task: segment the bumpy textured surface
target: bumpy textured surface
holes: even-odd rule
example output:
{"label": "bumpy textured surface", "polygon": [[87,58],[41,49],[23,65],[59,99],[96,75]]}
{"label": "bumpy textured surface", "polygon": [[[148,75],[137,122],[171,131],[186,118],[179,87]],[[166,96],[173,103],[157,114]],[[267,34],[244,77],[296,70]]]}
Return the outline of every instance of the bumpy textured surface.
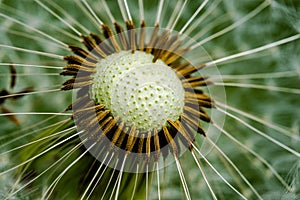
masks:
{"label": "bumpy textured surface", "polygon": [[119,116],[126,125],[134,125],[142,132],[147,132],[155,129],[160,130],[165,123],[167,119],[174,120],[178,119],[182,111],[184,103],[184,91],[181,82],[174,71],[160,60],[152,63],[153,55],[138,51],[133,54],[131,52],[121,51],[123,52],[113,54],[102,60],[97,65],[97,72],[94,76],[94,83],[91,88],[91,95],[98,103],[106,105],[107,109],[110,109],[114,116]]}
{"label": "bumpy textured surface", "polygon": [[[274,42],[300,32],[300,0],[255,0],[241,1],[211,0],[191,23],[196,29],[187,35],[197,41],[202,41],[233,24],[238,25],[234,29],[206,43],[202,46],[213,60],[218,59]],[[299,158],[260,136],[238,121],[226,116],[226,123],[222,127],[242,144],[251,149],[273,167],[272,171],[255,156],[222,134],[216,145],[227,155],[264,199],[283,199],[300,200]],[[299,120],[300,106],[299,95],[290,93],[258,89],[247,87],[226,87],[226,104],[257,117],[263,124],[234,112],[234,115],[246,121],[256,128],[273,137],[277,141],[287,145],[300,152],[299,137]],[[255,84],[300,89],[299,68],[300,40],[271,49],[217,65],[223,81],[231,83]],[[28,95],[16,101],[7,98],[4,106],[14,112],[61,112],[72,103],[72,92],[64,92],[44,93],[43,91],[65,82],[67,77],[47,75],[52,72],[58,74],[62,70],[16,66],[18,74],[32,74],[27,76],[19,75],[13,93],[32,86],[42,94]],[[0,0],[0,12],[19,20],[69,45],[80,45],[76,35],[67,25],[34,2],[22,1]],[[37,135],[40,138],[59,132],[57,122],[62,122],[69,117],[65,116],[31,114],[17,116],[21,123],[21,127],[16,126],[9,120],[4,117],[0,118],[1,136],[0,153],[34,141]],[[74,161],[83,153],[81,148],[65,160],[60,161],[52,170],[42,174],[47,168],[77,145],[74,140],[69,140],[62,145],[35,159],[28,169],[31,178],[42,175],[27,187],[9,199],[39,199],[52,182]],[[62,48],[55,42],[28,28],[1,17],[0,43],[23,48],[62,55],[70,55],[69,51]],[[95,164],[94,171],[89,171],[95,160],[86,154],[67,172],[61,178],[55,188],[52,199],[79,199],[90,182],[82,182],[87,176],[92,177],[100,166]],[[180,162],[192,199],[210,200],[213,198],[192,156],[188,152],[180,157]],[[68,21],[64,12],[71,16],[77,22],[72,24],[82,31],[77,25],[83,25],[90,32],[99,34],[99,27],[79,7],[81,1],[69,1],[54,0],[50,1],[41,1],[56,11],[59,16]],[[225,161],[214,147],[206,157],[225,179],[250,199],[259,199],[237,173],[233,173],[234,168]],[[5,169],[19,164],[36,155],[44,149],[54,145],[53,141],[61,141],[61,133],[42,142],[36,142],[28,148],[22,148],[0,158],[1,172]],[[26,52],[18,52],[11,49],[1,48],[0,58],[2,63],[21,63],[41,66],[48,65],[62,68],[66,62]],[[165,184],[160,180],[163,199],[184,199],[184,193],[177,168],[175,164],[158,172],[161,177],[165,173]],[[201,159],[208,181],[218,199],[242,199]],[[13,189],[17,189],[27,183],[19,180],[23,171],[19,168],[0,177],[0,199],[6,199]],[[120,199],[131,199],[132,193],[134,193],[134,199],[145,199],[145,182],[138,182],[138,187],[134,192],[133,188],[136,175],[124,174],[129,181],[122,178]],[[186,5],[174,30],[179,32],[204,1],[190,0]],[[146,26],[154,26],[157,17],[159,1],[144,1]],[[114,170],[107,170],[90,199],[100,199],[106,186],[112,191],[117,181],[108,182]],[[163,3],[160,28],[166,27],[177,2],[186,2],[168,0]],[[111,23],[100,1],[86,0],[104,23]],[[9,67],[0,65],[0,89],[9,89]],[[107,1],[115,20],[126,27],[118,6],[119,1]],[[127,1],[134,21],[139,22],[139,6],[137,0]],[[159,183],[155,180],[156,174],[153,174],[153,180],[149,187],[149,199],[157,199],[157,190]],[[274,175],[275,170],[294,190],[288,191]],[[209,58],[196,54],[193,62],[204,63]],[[264,2],[270,2],[269,6],[260,12],[253,11]],[[244,23],[238,23],[251,13],[255,16]],[[64,9],[63,14],[52,6],[54,2]],[[268,126],[268,122],[280,126],[277,131]],[[37,124],[50,117],[54,119],[43,124]],[[288,133],[294,137],[286,137],[281,133],[283,127],[283,133]],[[13,134],[15,130],[24,129],[21,133]],[[217,85],[210,85],[209,88],[218,89]],[[51,126],[45,131],[36,131]],[[213,71],[209,71],[211,77],[215,75]],[[110,193],[102,198],[109,199]],[[198,144],[202,137],[196,137]],[[287,72],[295,75],[287,76]]]}

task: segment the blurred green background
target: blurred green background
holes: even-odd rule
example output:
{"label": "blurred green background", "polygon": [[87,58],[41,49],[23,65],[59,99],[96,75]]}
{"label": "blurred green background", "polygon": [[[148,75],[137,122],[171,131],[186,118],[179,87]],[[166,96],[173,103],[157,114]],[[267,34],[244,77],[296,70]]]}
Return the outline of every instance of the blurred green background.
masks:
{"label": "blurred green background", "polygon": [[[232,145],[232,141],[222,135],[217,144],[227,154],[265,199],[298,199],[299,195],[299,159],[286,151],[254,133],[240,123],[226,116],[224,128],[242,143],[252,148],[257,153],[268,161],[280,175],[285,178],[286,182],[295,188],[294,193],[288,193],[265,166],[248,152],[236,146]],[[220,58],[273,42],[300,32],[300,1],[284,0],[273,0],[271,5],[264,9],[250,20],[224,35],[209,42],[203,46],[212,59]],[[300,82],[299,78],[300,68],[299,58],[300,52],[300,44],[299,40],[286,45],[276,47],[269,50],[227,63],[217,65],[221,75],[239,75],[265,73],[270,74],[262,79],[252,79],[228,80],[228,82],[247,83],[300,89]],[[226,87],[226,101],[229,105],[288,129],[294,136],[299,136],[299,125],[300,103],[299,94],[235,87]],[[72,32],[67,26],[32,1],[17,1],[1,0],[0,5],[0,12],[48,34],[69,45],[81,45],[66,34]],[[194,38],[199,41],[212,35],[240,19],[257,8],[264,1],[252,0],[228,0],[217,1],[210,2],[204,10],[209,10],[210,6],[216,5],[211,12],[195,29],[189,36],[193,38],[198,34],[203,34],[201,38]],[[0,43],[13,46],[61,55],[71,55],[69,51],[61,49],[51,41],[38,33],[1,16],[0,21]],[[0,65],[0,89],[5,88],[15,93],[26,87],[33,86],[37,91],[41,91],[59,87],[67,78],[53,75],[48,75],[45,73],[59,73],[60,70],[33,68],[15,66],[19,74],[36,73],[41,75],[18,76],[15,88],[9,89],[9,67]],[[5,101],[5,107],[15,112],[61,112],[73,101],[71,92],[57,92],[34,95],[30,95],[15,101],[9,100]],[[184,155],[182,164],[193,199],[212,199],[204,183],[198,168],[189,155]],[[66,63],[54,59],[27,53],[14,51],[6,48],[0,48],[0,57],[1,63],[19,63],[62,67]],[[95,26],[87,16],[80,10],[75,1],[53,1],[68,12],[63,14],[56,8],[60,16],[68,20],[68,14],[92,32],[99,33],[100,28]],[[13,131],[31,126],[50,116],[39,115],[18,115],[21,125],[17,126],[3,116],[0,120],[1,138]],[[168,183],[164,188],[165,199],[183,199],[183,193],[175,166],[168,167],[166,179]],[[220,199],[234,199],[238,196],[225,185],[219,177],[210,170],[209,166],[203,164],[215,191]],[[299,140],[294,140],[281,134],[266,126],[243,117],[240,117],[258,129],[300,152]],[[235,186],[240,184],[234,180],[241,178],[227,171],[226,167],[215,151],[207,155],[211,163],[219,170],[224,173],[224,177]],[[193,0],[188,2],[181,18],[174,30],[179,30],[190,18],[202,1]],[[153,26],[157,9],[158,1],[145,1],[145,17],[147,25]],[[175,1],[167,0],[163,8],[161,27],[166,26],[171,12],[176,6]],[[14,183],[14,176],[0,176],[0,195],[4,196],[8,187]],[[27,137],[10,145],[3,146],[16,136],[12,136],[1,140],[1,152],[29,141],[33,138]],[[89,1],[95,11],[103,21],[109,23],[109,19],[99,1]],[[61,188],[77,170],[78,175],[87,170],[89,166],[76,167],[58,186],[59,190],[65,192],[67,188]],[[108,1],[107,3],[117,21],[122,21],[120,12],[116,1]],[[128,1],[134,21],[139,24],[139,13],[137,1]],[[16,198],[29,199],[39,193],[40,189],[17,194]],[[293,70],[297,75],[289,77],[271,78],[274,73]],[[0,169],[10,165],[10,159],[5,156],[0,156],[1,164]],[[60,117],[47,122],[52,124],[66,118]],[[244,183],[241,188],[246,195],[249,189]],[[69,187],[70,191],[76,192],[76,188]],[[55,156],[56,151],[46,157]],[[256,199],[250,193],[249,198]],[[38,128],[33,126],[30,131]],[[85,158],[91,162],[92,158]],[[42,184],[42,180],[37,183]]]}

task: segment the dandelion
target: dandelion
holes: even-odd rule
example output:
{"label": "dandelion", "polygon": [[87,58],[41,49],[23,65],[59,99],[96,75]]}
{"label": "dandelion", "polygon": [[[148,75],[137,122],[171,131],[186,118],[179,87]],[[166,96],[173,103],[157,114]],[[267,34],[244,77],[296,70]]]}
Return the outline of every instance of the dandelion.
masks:
{"label": "dandelion", "polygon": [[299,199],[299,93],[299,17],[296,2],[288,1],[284,2],[268,0],[239,2],[219,0],[179,1],[162,0],[158,1],[126,0],[111,1],[99,0],[54,1],[14,2],[2,0],[0,4],[1,42],[1,81],[0,104],[1,108],[0,189],[2,199],[273,199],[283,198]]}

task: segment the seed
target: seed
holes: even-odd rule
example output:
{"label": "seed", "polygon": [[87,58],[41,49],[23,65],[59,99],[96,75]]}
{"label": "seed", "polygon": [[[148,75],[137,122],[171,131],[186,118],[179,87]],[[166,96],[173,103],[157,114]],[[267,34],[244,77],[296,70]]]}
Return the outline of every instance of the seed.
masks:
{"label": "seed", "polygon": [[[297,147],[299,139],[297,132],[298,96],[298,54],[299,29],[295,23],[299,17],[295,4],[277,1],[245,1],[238,3],[217,0],[185,1],[131,1],[36,1],[31,5],[21,1],[12,3],[3,0],[0,4],[1,43],[1,94],[0,98],[2,113],[0,143],[0,189],[3,199],[23,198],[38,199],[112,199],[179,199],[215,199],[230,198],[234,199],[297,198],[297,164],[300,156]],[[12,133],[13,125],[3,117],[16,116],[21,123],[23,132]],[[26,86],[34,85],[35,91],[22,91]],[[72,90],[73,98],[71,103],[71,92],[60,90]],[[16,101],[10,101],[21,96],[26,96]],[[12,64],[17,69],[7,69]],[[51,119],[43,121],[49,114]]]}

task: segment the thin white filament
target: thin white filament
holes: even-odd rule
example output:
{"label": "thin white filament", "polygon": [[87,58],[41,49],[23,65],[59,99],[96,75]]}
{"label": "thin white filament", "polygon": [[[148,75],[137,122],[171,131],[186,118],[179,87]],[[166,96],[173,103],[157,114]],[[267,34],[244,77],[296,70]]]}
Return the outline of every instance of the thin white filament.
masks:
{"label": "thin white filament", "polygon": [[62,18],[47,6],[43,3],[39,1],[41,0],[35,0],[36,4],[37,2],[38,4],[52,15],[58,19],[67,26],[78,35],[80,36],[81,34],[77,29],[65,20]]}
{"label": "thin white filament", "polygon": [[59,44],[66,49],[67,49],[68,45],[57,39],[49,35],[44,32],[37,29],[22,22],[13,18],[2,13],[0,13],[0,17],[1,15],[2,17],[14,22],[15,23],[25,27],[44,36],[49,39]]}
{"label": "thin white filament", "polygon": [[25,184],[21,186],[23,187],[18,188],[18,190],[17,190],[12,193],[6,198],[7,200],[11,197],[16,194],[20,191],[25,188],[33,182],[39,178],[53,167],[58,164],[58,163],[64,159],[65,159],[71,155],[73,153],[81,146],[82,146],[82,143],[80,143],[74,147],[60,158],[46,169],[37,176],[32,179]]}
{"label": "thin white filament", "polygon": [[299,158],[300,158],[300,153],[280,142],[270,136],[266,134],[254,127],[237,117],[230,113],[224,110],[219,107],[217,107],[217,109],[227,115],[244,125],[253,131],[258,134],[275,144],[284,149],[288,151]]}
{"label": "thin white filament", "polygon": [[144,7],[143,0],[139,0],[139,4],[140,18],[141,22],[145,19],[144,16]]}
{"label": "thin white filament", "polygon": [[[194,29],[195,31],[195,28],[199,27],[199,25],[202,21],[208,17],[210,13],[214,11],[221,1],[222,0],[215,0],[201,16],[191,25],[190,26],[190,27],[186,29],[185,34],[185,35],[189,35]],[[206,31],[208,29],[206,25],[205,27]],[[193,40],[194,39],[198,37],[193,36]]]}
{"label": "thin white filament", "polygon": [[214,200],[217,200],[217,198],[207,178],[206,174],[197,158],[194,152],[195,151],[191,151],[193,157],[203,177],[205,182],[206,182],[206,184]]}
{"label": "thin white filament", "polygon": [[115,200],[118,200],[119,192],[121,184],[123,172],[124,166],[127,158],[127,154],[124,158],[124,160],[123,160],[121,168],[119,174],[119,178],[116,192],[115,196]]}
{"label": "thin white filament", "polygon": [[[19,188],[18,185],[18,184],[21,180],[21,179],[25,172],[27,168],[26,166],[22,171],[21,173],[20,171],[20,174],[17,180],[14,185],[13,187],[12,185],[12,189],[11,191],[12,193],[15,189]],[[35,175],[35,178],[29,182],[32,182],[39,178],[41,175],[42,177],[43,172],[42,174],[39,174],[37,178]],[[60,138],[65,137],[63,136],[67,134],[65,134],[61,136],[60,137]],[[53,166],[56,164],[51,165]],[[27,182],[26,186],[28,184]],[[80,143],[79,145],[81,145]],[[63,160],[62,162],[64,162]]]}
{"label": "thin white filament", "polygon": [[6,113],[0,114],[0,116],[5,116],[20,115],[50,115],[65,116],[72,116],[72,114],[70,113],[61,113],[45,112],[21,112],[19,113]]}
{"label": "thin white filament", "polygon": [[245,16],[239,20],[229,26],[218,32],[210,36],[199,42],[190,48],[192,48],[193,49],[203,45],[204,44],[218,37],[223,35],[228,32],[234,29],[249,20],[255,16],[263,10],[270,5],[270,1],[266,0],[256,8],[249,13]]}
{"label": "thin white filament", "polygon": [[0,44],[0,47],[4,48],[11,49],[18,51],[25,52],[38,55],[46,56],[52,58],[63,60],[64,56],[59,55],[55,54],[48,53],[39,51],[32,50],[18,47],[2,44]]}
{"label": "thin white filament", "polygon": [[[48,59],[41,59],[40,61],[39,59],[39,64],[47,66],[46,65],[46,64],[50,66],[59,66],[60,68],[64,68],[60,66],[67,64],[66,63],[65,60]],[[22,58],[18,59],[20,63],[26,64],[30,64],[32,63],[27,63],[28,61],[29,60],[25,58]]]}
{"label": "thin white filament", "polygon": [[[5,139],[9,137],[18,135],[18,137],[14,137],[14,139],[10,140],[4,144],[1,145],[1,147],[4,147],[29,135],[31,135],[35,133],[49,128],[54,127],[60,124],[62,124],[70,120],[71,119],[67,119],[53,124],[47,126],[43,126],[43,128],[37,129],[35,128],[38,126],[49,121],[50,120],[56,117],[57,116],[52,116],[42,121],[27,127],[21,130],[18,130],[4,136],[0,137],[0,141]],[[32,129],[33,127],[34,129],[34,130],[28,133],[24,134],[25,131]],[[23,134],[21,134],[22,132]]]}
{"label": "thin white filament", "polygon": [[123,19],[125,22],[128,21],[127,17],[126,16],[126,12],[124,6],[122,2],[122,0],[118,0],[119,9],[120,9],[122,17],[123,17]]}
{"label": "thin white filament", "polygon": [[116,21],[110,10],[110,9],[107,4],[105,0],[101,0],[101,2],[104,8],[110,19],[112,23],[115,23]]}
{"label": "thin white filament", "polygon": [[[294,77],[298,77],[299,75],[297,71],[285,71],[283,72],[277,72],[267,73],[251,74],[247,74],[231,75],[227,75],[221,74],[223,75],[219,76],[210,75],[209,79],[212,80],[218,80],[220,79],[224,81],[225,80],[236,80],[255,79],[266,79],[281,78]],[[298,67],[299,69],[300,67],[300,66]]]}
{"label": "thin white filament", "polygon": [[263,200],[263,199],[257,191],[248,180],[242,173],[238,168],[231,160],[217,145],[208,137],[206,138],[213,147],[217,149],[217,150],[227,161],[234,169],[239,175],[243,180],[250,188],[253,192],[258,198],[258,199]]}
{"label": "thin white filament", "polygon": [[[14,16],[18,16],[17,15],[26,21],[31,20],[32,16],[27,13],[23,12],[22,12],[19,10],[11,9],[13,8],[4,5],[0,5],[3,6],[4,11],[5,10],[10,10],[10,12],[14,13]],[[49,28],[53,29],[54,32],[61,33],[77,41],[81,41],[78,37],[58,27],[54,25],[50,24],[48,24]],[[47,2],[50,4],[55,4],[52,2]],[[56,44],[61,46],[58,47],[63,47],[59,44],[55,43]],[[5,27],[5,29],[8,30],[8,27]],[[39,23],[44,23],[41,21],[39,21]],[[46,41],[49,42],[51,41]],[[63,48],[65,49],[64,46]]]}
{"label": "thin white filament", "polygon": [[228,109],[237,113],[250,119],[260,123],[273,129],[276,130],[281,133],[289,137],[299,141],[300,139],[300,138],[298,135],[294,134],[292,134],[292,130],[288,130],[278,126],[278,125],[272,123],[265,120],[263,120],[255,116],[241,110],[228,105],[226,105],[220,102],[216,101],[214,102],[219,106],[223,107],[224,109]]}
{"label": "thin white filament", "polygon": [[96,14],[94,11],[87,2],[86,0],[82,0],[82,1],[92,15],[99,24],[100,25],[104,24],[103,23],[100,19]]}
{"label": "thin white filament", "polygon": [[240,142],[236,139],[233,136],[223,129],[218,125],[214,123],[213,125],[219,130],[223,133],[230,139],[238,145],[242,147],[244,149],[249,152],[253,155],[266,166],[269,168],[269,169],[280,182],[285,186],[288,191],[291,191],[291,188],[289,186],[285,181],[277,172],[272,166],[270,163],[269,163],[262,157],[257,153],[251,149],[247,146]]}
{"label": "thin white filament", "polygon": [[193,15],[188,21],[189,22],[186,22],[182,29],[178,32],[181,34],[186,30],[186,29],[199,13],[205,6],[208,2],[210,0],[204,0],[200,6],[198,8]]}
{"label": "thin white filament", "polygon": [[220,16],[211,22],[207,25],[206,24],[205,29],[203,29],[196,33],[193,37],[194,40],[198,40],[200,38],[208,32],[214,29],[214,28],[219,26],[225,22],[228,21],[228,14],[224,14]]}
{"label": "thin white filament", "polygon": [[[90,31],[84,26],[76,20],[70,15],[69,14],[69,13],[60,6],[54,2],[50,1],[47,3],[49,4],[55,8],[57,10],[64,14],[65,17],[66,15],[66,18],[70,20],[72,23],[81,28],[84,32],[89,33]],[[78,32],[80,32],[79,30]]]}
{"label": "thin white filament", "polygon": [[[15,75],[19,77],[24,76],[59,76],[59,73],[21,73],[23,74],[19,73]],[[0,76],[8,77],[12,74],[0,74]]]}
{"label": "thin white filament", "polygon": [[99,24],[97,20],[90,14],[89,10],[87,10],[81,2],[82,1],[78,1],[76,0],[75,2],[76,4],[87,17],[92,21],[96,28],[99,28]]}
{"label": "thin white filament", "polygon": [[206,66],[209,66],[221,63],[226,61],[231,60],[245,56],[247,56],[256,53],[273,48],[277,46],[278,46],[291,42],[295,41],[299,39],[300,39],[300,34],[298,34],[272,43],[266,44],[268,45],[260,46],[260,47],[249,50],[235,54],[225,57],[209,62],[205,63]]}
{"label": "thin white filament", "polygon": [[114,156],[114,154],[113,152],[109,160],[105,166],[105,167],[101,174],[97,180],[97,181],[94,185],[94,186],[90,192],[87,198],[85,199],[88,200],[89,199],[96,187],[100,181],[106,170],[109,164]]}
{"label": "thin white filament", "polygon": [[[180,10],[174,22],[173,23],[172,28],[171,26],[171,31],[174,30],[175,27],[177,23],[180,18],[185,7],[187,2],[187,0],[184,0],[184,2],[182,6],[181,5],[180,2],[178,0],[178,3],[177,3],[173,13],[174,15],[175,18],[175,14],[176,15],[179,8],[181,6],[181,9]],[[171,23],[173,20],[173,18],[171,18],[170,19],[169,23]],[[171,16],[172,17],[173,17],[173,15]],[[172,19],[172,21],[170,20]],[[167,25],[169,26],[169,24]]]}
{"label": "thin white filament", "polygon": [[4,152],[0,154],[0,156],[4,155],[8,153],[12,152],[25,147],[47,139],[50,138],[54,137],[63,133],[66,133],[67,134],[71,132],[71,130],[74,130],[75,129],[75,125],[74,127],[69,128],[58,132],[44,137],[30,142],[25,144],[9,150],[9,151]]}
{"label": "thin white filament", "polygon": [[55,144],[49,148],[43,151],[37,155],[25,161],[20,164],[13,167],[5,171],[0,173],[0,176],[4,174],[14,170],[15,169],[19,168],[19,167],[24,165],[37,158],[53,149],[69,140],[77,136],[83,132],[84,131],[81,131],[77,133],[59,142]]}
{"label": "thin white filament", "polygon": [[16,63],[0,63],[1,66],[8,66],[12,65],[16,67],[29,67],[36,68],[51,69],[55,69],[60,70],[64,68],[60,67],[51,66],[39,65],[28,64]]}
{"label": "thin white filament", "polygon": [[[14,94],[12,94],[0,96],[0,99],[5,98],[13,97],[17,96],[26,95],[38,94],[45,93],[49,93],[54,92],[61,91],[61,89],[56,89],[52,90],[39,91],[31,92],[26,92]],[[9,115],[9,113],[6,114]]]}
{"label": "thin white filament", "polygon": [[176,163],[177,168],[181,181],[184,191],[185,195],[187,200],[191,200],[191,197],[189,191],[184,175],[179,161],[176,155],[174,155],[174,156]]}
{"label": "thin white filament", "polygon": [[158,200],[161,200],[160,183],[160,179],[159,176],[160,178],[159,170],[159,166],[157,161],[156,163],[156,168],[157,180],[157,184],[158,184],[157,188],[158,192],[157,190],[158,194]]}
{"label": "thin white filament", "polygon": [[147,162],[146,167],[146,192],[145,196],[146,194],[145,199],[148,200],[149,198],[149,166]]}
{"label": "thin white filament", "polygon": [[170,29],[171,26],[174,20],[180,9],[180,6],[182,9],[181,3],[182,5],[182,0],[178,0],[175,6],[176,7],[171,9],[173,10],[171,17],[169,17],[168,23],[166,27],[166,29]]}
{"label": "thin white filament", "polygon": [[296,94],[300,94],[300,90],[295,88],[275,87],[277,86],[258,85],[256,84],[237,83],[220,83],[214,82],[214,85],[220,86],[233,87],[239,87],[246,88],[259,89],[271,91],[280,92]]}
{"label": "thin white filament", "polygon": [[45,46],[51,45],[52,46],[56,45],[55,46],[61,49],[66,50],[65,46],[63,46],[57,43],[55,43],[47,38],[43,37],[39,35],[37,36],[31,33],[27,33],[23,31],[14,30],[9,28],[10,27],[4,27],[6,28],[1,28],[0,31],[6,31],[6,33],[12,34],[18,37],[22,37],[25,40],[29,39],[34,41],[34,42],[43,44]]}
{"label": "thin white filament", "polygon": [[[167,169],[166,167],[163,171],[163,175],[162,186],[162,194],[161,195],[164,200],[163,196],[164,198],[164,190],[166,186],[166,181],[167,183],[166,179],[167,173]],[[162,166],[166,166],[166,161],[164,161],[164,165]]]}
{"label": "thin white filament", "polygon": [[[110,177],[109,182],[108,182],[104,192],[101,198],[101,200],[103,200],[110,185],[113,177],[116,170],[116,168],[118,164],[119,160],[117,160],[113,169],[113,171]],[[113,190],[112,193],[113,195]]]}
{"label": "thin white filament", "polygon": [[247,198],[242,194],[234,187],[217,171],[214,167],[205,157],[200,151],[193,143],[192,145],[193,147],[201,157],[201,159],[202,157],[205,161],[211,168],[225,183],[235,192],[242,198],[245,200],[247,200]]}
{"label": "thin white filament", "polygon": [[157,14],[156,21],[155,20],[155,25],[159,25],[160,24],[160,20],[162,13],[162,9],[164,4],[164,0],[160,0],[159,3]]}
{"label": "thin white filament", "polygon": [[115,190],[117,186],[117,184],[120,178],[120,173],[124,173],[123,172],[119,172],[116,182],[117,183],[115,183],[110,196],[109,200],[112,200]]}
{"label": "thin white filament", "polygon": [[66,36],[65,38],[67,38],[75,40],[76,42],[80,42],[83,40],[81,39],[83,38],[79,37],[71,32],[58,27],[59,26],[56,26],[51,24],[49,25],[53,30],[53,32],[60,33]]}
{"label": "thin white filament", "polygon": [[80,200],[83,200],[90,188],[98,175],[101,169],[109,154],[109,153],[108,151],[102,162],[101,163],[101,164],[93,177],[86,189],[82,195]]}
{"label": "thin white filament", "polygon": [[133,189],[131,199],[132,200],[134,199],[134,196],[136,191],[137,183],[139,175],[138,171],[139,173],[139,163],[137,163],[137,167],[135,175],[135,180]]}
{"label": "thin white filament", "polygon": [[154,174],[155,169],[155,165],[152,165],[152,167],[151,172],[152,172],[150,177],[150,181],[149,184],[150,182],[149,186],[150,184],[149,191],[150,197],[152,193],[151,190],[154,188],[150,186],[152,186],[152,182],[154,178],[155,172]]}
{"label": "thin white filament", "polygon": [[132,19],[131,15],[127,1],[128,0],[124,0],[124,3],[127,14],[129,21],[132,21]]}
{"label": "thin white filament", "polygon": [[[95,143],[93,144],[84,152],[69,165],[66,168],[53,182],[49,187],[44,194],[44,198],[41,199],[44,199],[46,195],[49,196],[45,199],[49,199],[49,198],[51,195],[56,186],[59,181],[71,167],[73,167],[83,156],[91,150],[89,149],[91,149],[98,143]],[[83,144],[86,141],[82,141]]]}

